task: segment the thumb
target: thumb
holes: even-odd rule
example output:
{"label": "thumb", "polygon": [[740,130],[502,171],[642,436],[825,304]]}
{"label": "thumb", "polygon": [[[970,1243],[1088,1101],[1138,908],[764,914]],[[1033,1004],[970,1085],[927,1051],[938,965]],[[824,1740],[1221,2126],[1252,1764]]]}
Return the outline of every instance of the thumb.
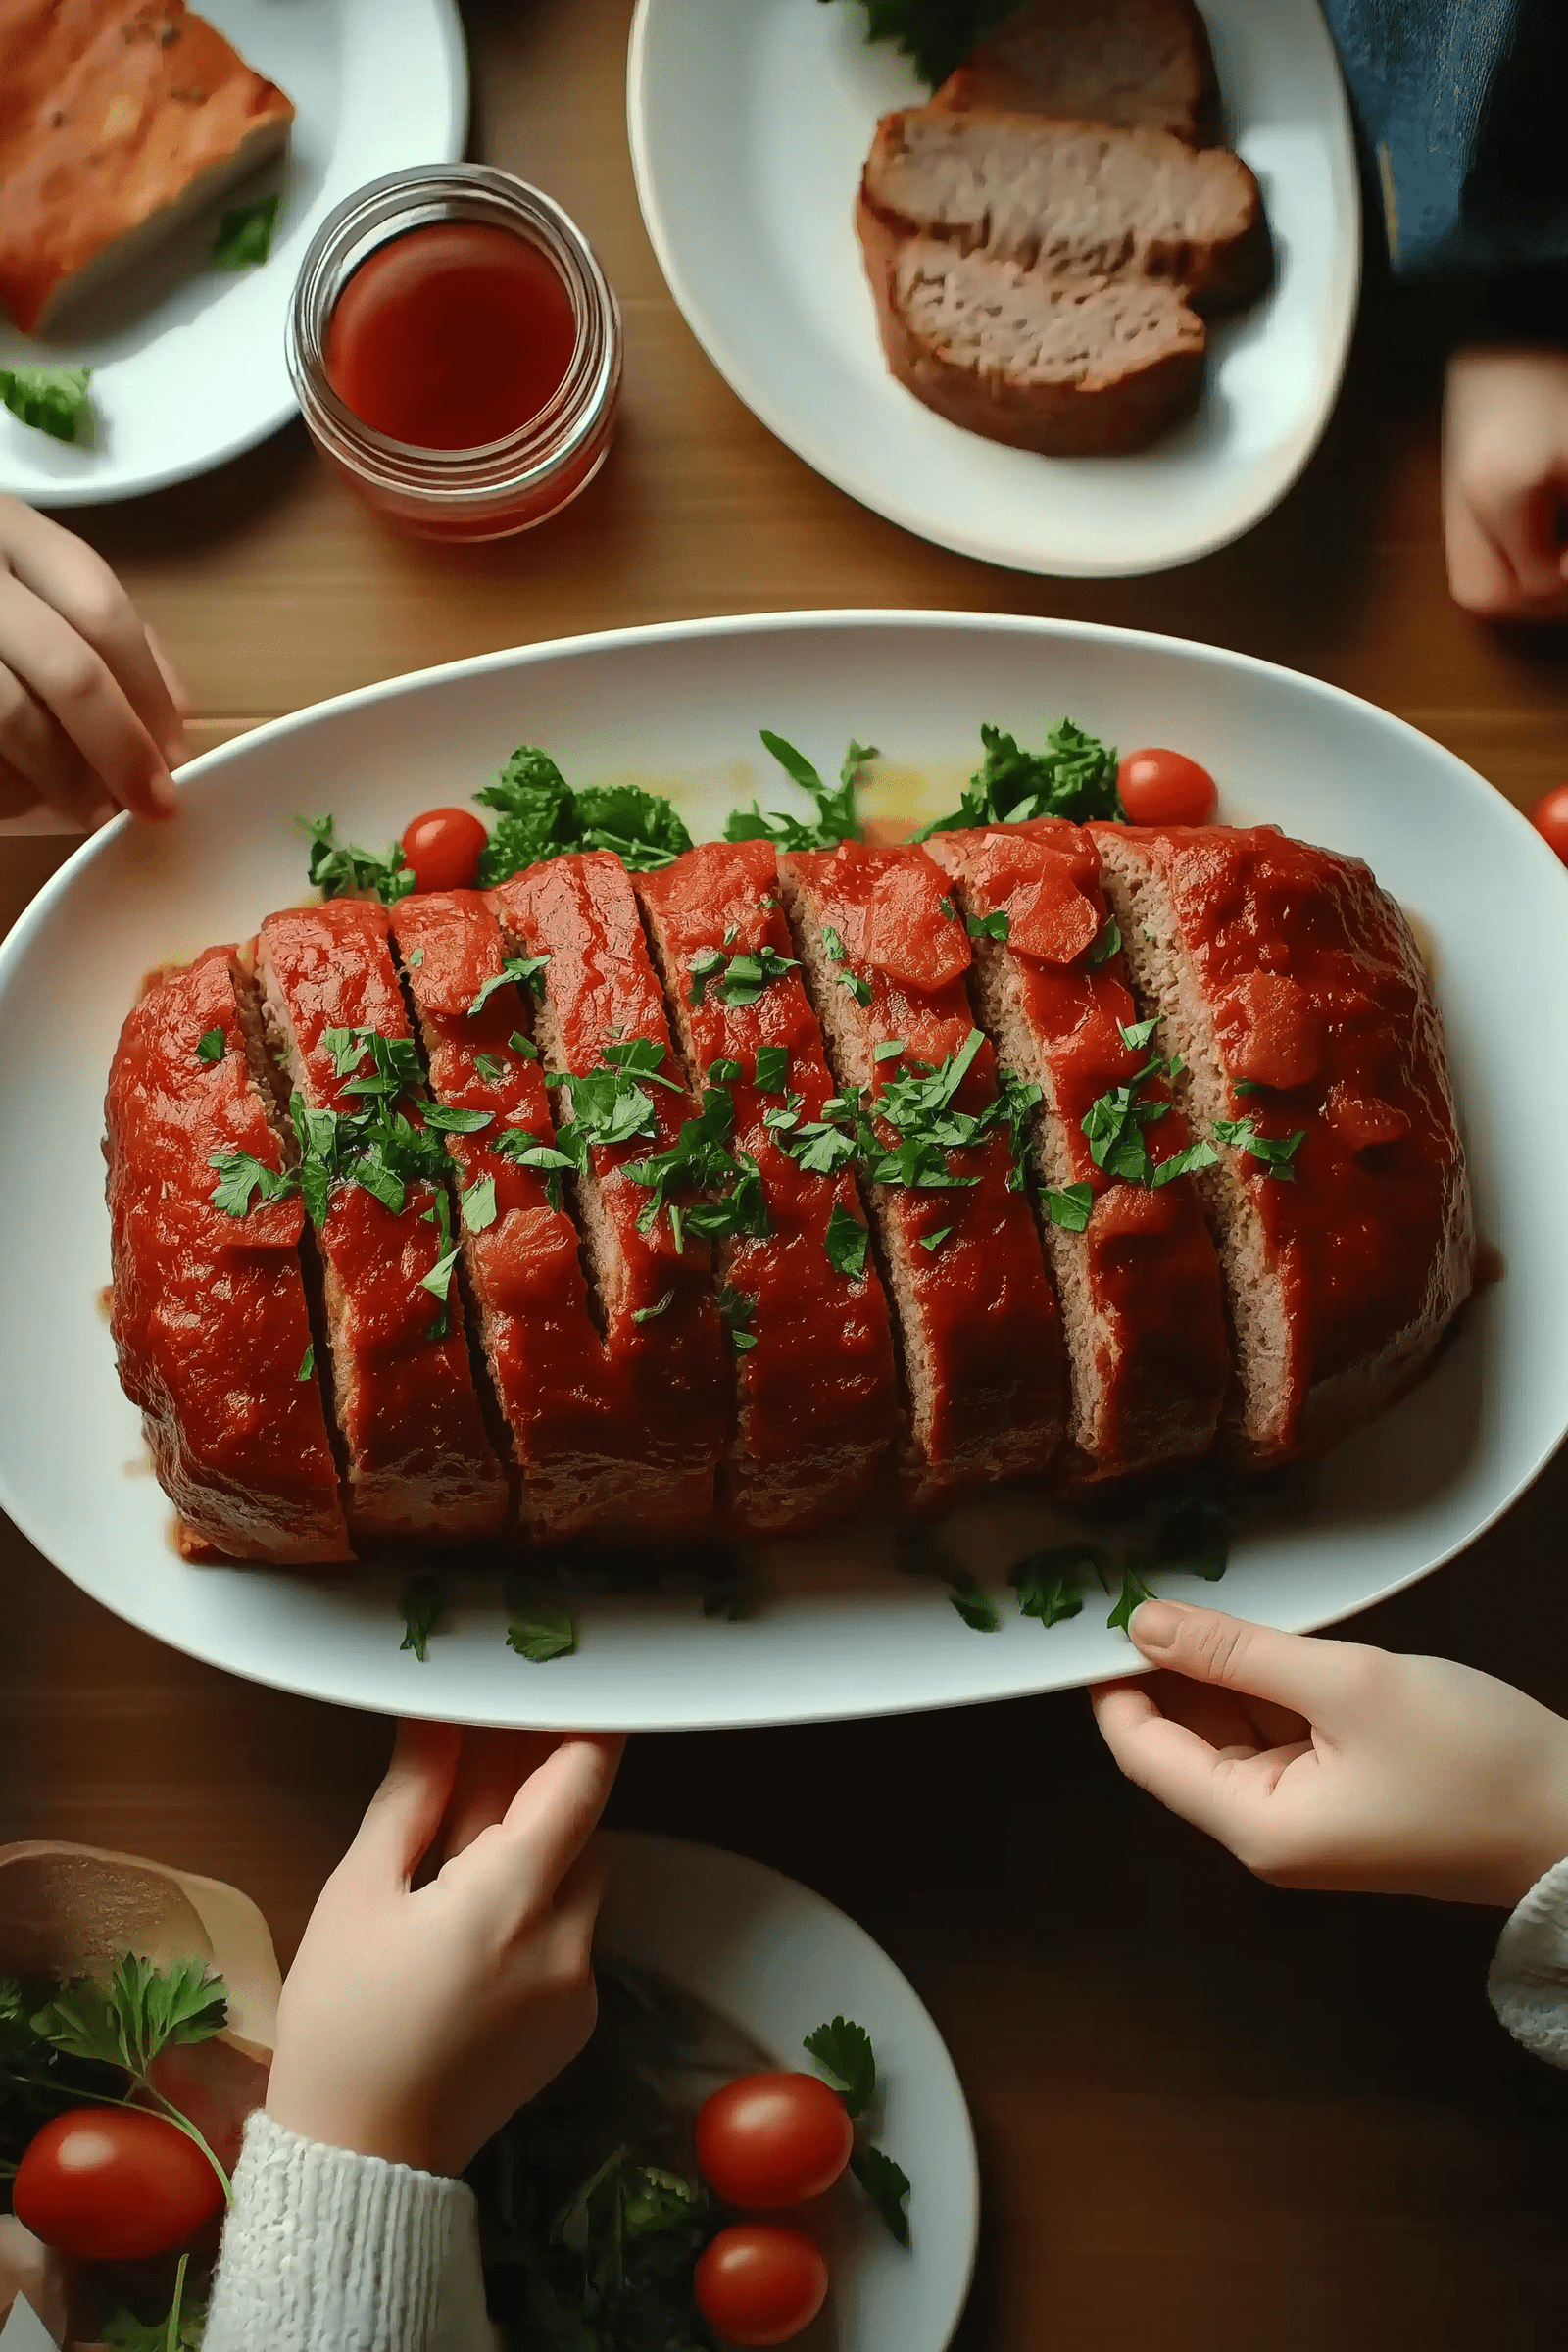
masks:
{"label": "thumb", "polygon": [[413,1720],[401,1722],[388,1771],[368,1808],[348,1858],[380,1882],[410,1882],[440,1828],[456,1780],[463,1737],[460,1727]]}
{"label": "thumb", "polygon": [[1135,1645],[1151,1664],[1190,1679],[1275,1702],[1329,1731],[1344,1710],[1346,1645],[1286,1633],[1212,1610],[1159,1598],[1143,1602],[1133,1612],[1127,1629]]}

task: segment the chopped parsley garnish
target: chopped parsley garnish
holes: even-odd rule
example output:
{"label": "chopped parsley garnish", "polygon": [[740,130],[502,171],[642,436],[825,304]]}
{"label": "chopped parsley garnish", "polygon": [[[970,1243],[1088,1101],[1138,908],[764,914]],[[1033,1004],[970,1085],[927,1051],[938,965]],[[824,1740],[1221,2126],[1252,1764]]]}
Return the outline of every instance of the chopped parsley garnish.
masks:
{"label": "chopped parsley garnish", "polygon": [[196,1058],[202,1063],[217,1063],[223,1058],[225,1051],[224,1033],[220,1025],[202,1034],[196,1047]]}
{"label": "chopped parsley garnish", "polygon": [[329,815],[318,818],[302,817],[297,820],[311,841],[307,880],[328,900],[343,895],[374,894],[384,905],[394,905],[415,889],[416,875],[405,862],[401,842],[393,841],[382,856],[336,841],[334,819]]}
{"label": "chopped parsley garnish", "polygon": [[1005,907],[985,915],[970,915],[966,917],[966,931],[971,938],[986,938],[1004,944],[1009,936],[1010,918]]}
{"label": "chopped parsley garnish", "polygon": [[944,896],[939,899],[939,909],[945,918],[951,921],[957,919],[956,906],[950,898]]}
{"label": "chopped parsley garnish", "polygon": [[859,1278],[864,1271],[869,1239],[868,1228],[840,1200],[833,1207],[824,1237],[826,1254],[836,1271],[852,1279]]}
{"label": "chopped parsley garnish", "polygon": [[973,1575],[939,1540],[920,1530],[901,1538],[896,1545],[896,1564],[903,1573],[943,1582],[949,1587],[949,1599],[965,1625],[978,1632],[998,1631],[1000,1622],[996,1608]]}
{"label": "chopped parsley garnish", "polygon": [[1138,1605],[1153,1596],[1130,1562],[1124,1565],[1121,1592],[1106,1621],[1107,1627],[1127,1631],[1131,1615]]}
{"label": "chopped parsley garnish", "polygon": [[1011,1190],[1025,1190],[1030,1123],[1034,1112],[1043,1100],[1043,1089],[1037,1084],[1027,1082],[1015,1071],[1004,1069],[1000,1074],[1000,1099],[1003,1116],[1007,1126],[1011,1163],[1007,1183]]}
{"label": "chopped parsley garnish", "polygon": [[528,1128],[510,1127],[490,1140],[490,1148],[519,1166],[531,1169],[544,1177],[546,1192],[551,1207],[560,1210],[562,1176],[568,1171],[582,1172],[583,1161],[580,1153],[564,1152],[545,1143]]}
{"label": "chopped parsley garnish", "polygon": [[1217,1118],[1213,1121],[1213,1135],[1221,1142],[1257,1159],[1271,1176],[1287,1181],[1295,1181],[1294,1157],[1306,1136],[1306,1130],[1299,1130],[1284,1139],[1267,1138],[1257,1133],[1250,1117],[1239,1121]]}
{"label": "chopped parsley garnish", "polygon": [[739,1233],[764,1238],[772,1231],[758,1163],[750,1153],[732,1149],[735,1115],[733,1097],[722,1087],[705,1089],[702,1109],[696,1118],[683,1123],[675,1146],[646,1161],[626,1165],[627,1179],[650,1188],[652,1197],[638,1218],[639,1229],[647,1233],[662,1212],[667,1213],[677,1250],[683,1250],[686,1232],[703,1241],[714,1241]]}
{"label": "chopped parsley garnish", "polygon": [[531,1662],[542,1663],[576,1651],[576,1627],[570,1614],[562,1607],[514,1590],[507,1592],[509,1619],[506,1641],[509,1647]]}
{"label": "chopped parsley garnish", "polygon": [[213,252],[213,266],[227,270],[265,264],[270,256],[271,241],[281,202],[280,194],[274,193],[247,205],[226,210],[221,214]]}
{"label": "chopped parsley garnish", "polygon": [[828,2079],[852,2120],[859,2118],[871,2102],[876,2086],[876,2065],[869,2034],[857,2023],[838,2016],[807,2034],[802,2044]]}
{"label": "chopped parsley garnish", "polygon": [[308,1381],[313,1377],[315,1366],[315,1353],[314,1341],[307,1345],[295,1381],[300,1384]]}
{"label": "chopped parsley garnish", "polygon": [[719,1057],[710,1064],[707,1074],[708,1083],[712,1086],[736,1084],[745,1077],[741,1063],[733,1057]]}
{"label": "chopped parsley garnish", "polygon": [[758,1301],[755,1296],[740,1293],[727,1283],[720,1283],[716,1295],[718,1310],[737,1353],[743,1353],[757,1346],[756,1337],[746,1328],[755,1312]]}
{"label": "chopped parsley garnish", "polygon": [[488,1084],[494,1085],[502,1083],[508,1075],[508,1064],[498,1055],[486,1054],[477,1054],[474,1064],[477,1074]]}
{"label": "chopped parsley garnish", "polygon": [[733,1008],[753,1005],[770,983],[798,967],[798,959],[783,957],[767,945],[755,953],[738,954],[727,957],[713,949],[703,952],[689,967],[691,982],[689,997],[694,1005],[702,1004],[710,991],[718,1001]]}
{"label": "chopped parsley garnish", "polygon": [[933,1253],[950,1235],[953,1229],[950,1225],[935,1229],[930,1233],[921,1237],[920,1244],[929,1253]]}
{"label": "chopped parsley garnish", "polygon": [[467,1134],[479,1132],[491,1124],[495,1115],[492,1111],[431,1103],[423,1105],[422,1114],[425,1126],[435,1131]]}
{"label": "chopped parsley garnish", "polygon": [[498,1213],[495,1179],[492,1174],[478,1179],[461,1192],[460,1199],[462,1220],[466,1230],[476,1233],[486,1230],[497,1221]]}
{"label": "chopped parsley garnish", "polygon": [[568,852],[606,850],[617,856],[629,870],[651,870],[668,865],[692,846],[691,835],[667,799],[633,786],[570,787],[552,759],[537,747],[522,746],[514,753],[497,780],[473,797],[500,814],[478,862],[478,882],[488,888],[528,866]]}
{"label": "chopped parsley garnish", "polygon": [[760,1092],[783,1092],[787,1087],[790,1057],[787,1049],[779,1046],[762,1046],[758,1049],[756,1060],[755,1084]]}
{"label": "chopped parsley garnish", "polygon": [[1098,968],[1119,952],[1122,946],[1122,938],[1118,926],[1113,919],[1108,919],[1089,949],[1088,961],[1091,968]]}
{"label": "chopped parsley garnish", "polygon": [[215,1206],[236,1219],[247,1215],[254,1196],[263,1206],[293,1192],[298,1179],[294,1170],[273,1170],[247,1152],[211,1154],[209,1164],[218,1170],[219,1181],[210,1198]]}
{"label": "chopped parsley garnish", "polygon": [[647,1069],[626,1056],[626,1049],[611,1046],[601,1066],[579,1077],[548,1072],[547,1085],[570,1087],[571,1119],[558,1124],[557,1148],[580,1173],[586,1168],[586,1153],[591,1147],[610,1147],[656,1134],[657,1116],[652,1097],[636,1082],[639,1075],[655,1076],[665,1052],[662,1046],[640,1040],[630,1042],[655,1058]]}
{"label": "chopped parsley garnish", "polygon": [[1054,815],[1081,822],[1094,818],[1124,818],[1117,789],[1117,754],[1064,717],[1047,738],[1045,749],[1037,755],[1024,752],[1012,737],[986,723],[981,728],[984,760],[962,795],[959,809],[921,828],[914,838],[920,841],[940,832]]}
{"label": "chopped parsley garnish", "polygon": [[[1151,1158],[1145,1131],[1166,1115],[1172,1106],[1169,1100],[1143,1096],[1140,1091],[1148,1081],[1177,1077],[1184,1066],[1179,1058],[1167,1059],[1153,1054],[1125,1085],[1107,1091],[1093,1103],[1081,1123],[1094,1162],[1111,1175],[1152,1190],[1214,1163],[1218,1155],[1207,1141],[1193,1142],[1157,1164]],[[1146,1051],[1158,1026],[1157,1018],[1120,1028],[1120,1036],[1130,1052]]]}
{"label": "chopped parsley garnish", "polygon": [[15,368],[0,367],[0,401],[22,423],[68,444],[81,439],[81,427],[90,415],[89,394],[91,371],[84,368],[23,367]]}
{"label": "chopped parsley garnish", "polygon": [[409,970],[421,968],[424,960],[424,951],[422,947],[417,947],[407,956],[407,963]]}
{"label": "chopped parsley garnish", "polygon": [[675,1294],[673,1288],[669,1288],[655,1304],[633,1311],[631,1317],[632,1323],[640,1325],[662,1316],[673,1302]]}
{"label": "chopped parsley garnish", "polygon": [[852,2150],[849,2167],[897,2242],[902,2246],[909,2244],[909,2223],[905,2207],[912,2185],[908,2178],[895,2160],[873,2143]]}
{"label": "chopped parsley garnish", "polygon": [[438,1188],[432,1206],[423,1212],[423,1220],[437,1225],[441,1254],[428,1274],[420,1278],[420,1287],[430,1292],[440,1302],[437,1314],[428,1327],[425,1335],[430,1342],[446,1338],[450,1331],[450,1289],[452,1274],[461,1251],[461,1245],[453,1242],[449,1199],[444,1185]]}
{"label": "chopped parsley garnish", "polygon": [[474,1000],[466,1008],[467,1016],[471,1017],[479,1013],[497,990],[510,983],[526,984],[532,987],[536,995],[544,995],[543,984],[538,977],[550,958],[546,954],[535,956],[507,958],[503,963],[502,969],[484,982]]}
{"label": "chopped parsley garnish", "polygon": [[1240,1095],[1254,1095],[1266,1091],[1261,1083],[1244,1078],[1230,1078],[1229,1083],[1233,1092]]}
{"label": "chopped parsley garnish", "polygon": [[421,1574],[412,1578],[404,1585],[399,1603],[405,1626],[405,1634],[399,1649],[412,1651],[418,1662],[427,1662],[427,1642],[442,1616],[446,1603],[443,1580],[432,1574]]}
{"label": "chopped parsley garnish", "polygon": [[873,1059],[879,1063],[885,1061],[898,1059],[905,1053],[905,1040],[889,1039],[876,1044],[873,1053]]}
{"label": "chopped parsley garnish", "polygon": [[1093,1210],[1093,1187],[1085,1181],[1060,1188],[1043,1187],[1041,1198],[1051,1222],[1069,1232],[1082,1233],[1087,1229]]}
{"label": "chopped parsley garnish", "polygon": [[538,1047],[521,1031],[514,1031],[509,1035],[508,1042],[509,1047],[526,1059],[538,1059]]}
{"label": "chopped parsley garnish", "polygon": [[723,839],[732,842],[765,838],[783,852],[828,849],[845,840],[858,841],[863,837],[854,809],[856,786],[862,767],[879,756],[875,748],[850,741],[836,789],[827,787],[813,765],[782,737],[766,729],[760,731],[764,747],[815,805],[815,821],[803,821],[779,812],[763,812],[756,801],[750,810],[733,809],[726,821]]}
{"label": "chopped parsley garnish", "polygon": [[1009,1572],[1009,1582],[1017,1592],[1020,1614],[1038,1618],[1046,1628],[1080,1614],[1083,1604],[1079,1581],[1085,1568],[1094,1573],[1100,1554],[1097,1546],[1068,1544],[1043,1548],[1018,1561]]}
{"label": "chopped parsley garnish", "polygon": [[966,1626],[978,1632],[994,1632],[1000,1629],[1000,1619],[994,1604],[977,1585],[955,1586],[949,1595],[951,1603]]}

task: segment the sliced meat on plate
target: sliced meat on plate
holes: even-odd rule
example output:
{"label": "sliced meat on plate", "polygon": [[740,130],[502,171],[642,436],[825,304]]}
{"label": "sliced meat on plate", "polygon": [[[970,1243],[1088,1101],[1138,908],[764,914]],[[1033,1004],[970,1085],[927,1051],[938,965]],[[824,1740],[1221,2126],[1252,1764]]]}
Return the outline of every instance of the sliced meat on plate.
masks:
{"label": "sliced meat on plate", "polygon": [[305,1219],[298,1192],[284,1187],[288,1152],[272,1118],[252,984],[228,949],[215,948],[148,991],[124,1023],[108,1083],[106,1146],[113,1254],[113,1330],[122,1385],[141,1410],[158,1476],[191,1538],[231,1558],[286,1563],[342,1562],[352,1556],[317,1370],[300,1249]]}
{"label": "sliced meat on plate", "polygon": [[1193,144],[1207,139],[1213,128],[1216,95],[1214,68],[1203,19],[1189,0],[1025,0],[1025,5],[1004,17],[937,91],[932,104],[944,109],[1002,108],[1058,118],[1162,130]]}
{"label": "sliced meat on plate", "polygon": [[1101,885],[1100,858],[1092,837],[1077,825],[1046,821],[936,836],[928,845],[973,933],[977,1004],[1004,1066],[1043,1093],[1032,1128],[1045,1243],[1060,1302],[1072,1373],[1072,1440],[1090,1476],[1108,1478],[1198,1458],[1212,1445],[1231,1376],[1220,1269],[1192,1176],[1169,1171],[1187,1160],[1194,1138],[1166,1081],[1164,1041],[1139,1018]]}
{"label": "sliced meat on plate", "polygon": [[[458,1545],[497,1536],[509,1517],[509,1481],[487,1435],[465,1330],[450,1196],[439,1156],[421,1173],[423,1075],[389,948],[387,912],[378,906],[339,899],[317,908],[284,910],[264,922],[257,947],[270,1048],[307,1109],[301,1123],[326,1147],[316,1196],[335,1413],[347,1460],[349,1509],[356,1537],[382,1542]],[[329,1143],[334,1121],[384,1112],[390,1139],[359,1164],[346,1156],[339,1174]],[[352,1129],[335,1149],[352,1154]]]}
{"label": "sliced meat on plate", "polygon": [[975,1026],[964,985],[970,959],[965,930],[941,871],[918,847],[879,849],[847,842],[834,852],[792,853],[779,860],[794,936],[842,1095],[857,1089],[875,1156],[867,1196],[883,1272],[901,1334],[903,1370],[912,1421],[903,1474],[909,1502],[922,1509],[949,1502],[982,1482],[1039,1473],[1057,1451],[1066,1413],[1066,1371],[1060,1324],[1014,1152],[992,1047]]}
{"label": "sliced meat on plate", "polygon": [[[739,1420],[725,1464],[729,1522],[737,1533],[758,1535],[805,1529],[844,1515],[867,1498],[891,1454],[901,1420],[887,1303],[873,1259],[858,1243],[849,1267],[837,1243],[848,1219],[864,1230],[857,1186],[845,1167],[819,1169],[803,1134],[818,1125],[835,1087],[824,1060],[820,1028],[801,979],[770,843],[708,844],[635,882],[690,1081],[704,1095],[716,1148],[736,1171],[717,1180],[742,1214],[714,1246],[721,1300],[736,1355]],[[760,1204],[762,1217],[744,1214],[745,1186]]]}

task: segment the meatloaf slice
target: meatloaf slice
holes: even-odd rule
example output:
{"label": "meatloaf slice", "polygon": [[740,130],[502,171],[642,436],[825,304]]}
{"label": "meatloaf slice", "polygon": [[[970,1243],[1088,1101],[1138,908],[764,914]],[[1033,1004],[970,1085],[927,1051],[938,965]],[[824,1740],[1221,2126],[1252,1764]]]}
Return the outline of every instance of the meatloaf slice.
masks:
{"label": "meatloaf slice", "polygon": [[509,979],[506,944],[491,909],[478,892],[412,895],[393,910],[392,928],[437,1102],[485,1116],[484,1128],[448,1136],[459,1176],[466,1295],[510,1436],[506,1446],[521,1472],[521,1523],[538,1543],[553,1544],[636,1522],[641,1472],[624,1406],[608,1380],[604,1344],[591,1316],[575,1228],[546,1165],[526,1163],[518,1152],[554,1150],[556,1128],[532,1032],[533,992],[526,977]]}
{"label": "meatloaf slice", "polygon": [[1225,1274],[1238,1369],[1237,1437],[1256,1460],[1320,1452],[1415,1383],[1472,1286],[1475,1231],[1439,1014],[1408,923],[1361,861],[1289,840],[1271,828],[1165,830],[1095,825],[1107,896],[1123,934],[1135,992],[1186,1064],[1177,1093],[1200,1132],[1216,1140],[1219,1163],[1199,1177]]}
{"label": "meatloaf slice", "polygon": [[[1055,819],[937,836],[926,846],[953,881],[953,896],[974,933],[976,1001],[1003,1066],[1043,1093],[1032,1130],[1045,1245],[1062,1312],[1072,1379],[1072,1437],[1082,1474],[1101,1479],[1196,1459],[1212,1446],[1231,1374],[1221,1276],[1193,1178],[1160,1174],[1193,1140],[1160,1071],[1134,1082],[1163,1051],[1158,1035],[1141,1040],[1122,955],[1112,945],[1096,843],[1085,830]],[[1097,1164],[1086,1128],[1098,1102],[1114,1113],[1121,1102],[1162,1106],[1141,1131],[1144,1154],[1102,1147],[1121,1167]]]}
{"label": "meatloaf slice", "polygon": [[634,1507],[612,1531],[624,1536],[680,1537],[711,1529],[716,1466],[729,1438],[733,1384],[705,1244],[676,1231],[667,1214],[654,1214],[651,1191],[627,1171],[677,1146],[683,1125],[697,1114],[681,1076],[628,875],[612,853],[591,851],[559,857],[508,880],[490,900],[514,952],[545,958],[535,1028],[548,1072],[564,1088],[567,1124],[581,1143],[580,1166],[572,1186],[594,1311],[603,1329],[607,1380],[621,1429]]}
{"label": "meatloaf slice", "polygon": [[[160,1482],[192,1537],[232,1558],[286,1564],[346,1561],[352,1556],[316,1366],[299,1250],[305,1216],[297,1191],[267,1200],[265,1178],[245,1186],[246,1206],[231,1214],[213,1198],[220,1189],[238,1202],[242,1156],[274,1178],[288,1162],[250,1056],[260,1021],[250,983],[228,948],[215,947],[145,994],[123,1024],[108,1083],[106,1150],[113,1258],[112,1326],[122,1387],[140,1410]],[[233,1161],[226,1188],[214,1159]]]}
{"label": "meatloaf slice", "polygon": [[887,1302],[871,1257],[853,1275],[834,1264],[827,1244],[832,1220],[861,1214],[855,1181],[846,1168],[814,1173],[790,1154],[790,1141],[814,1123],[836,1090],[824,1060],[820,1029],[796,967],[773,847],[765,841],[705,845],[634,883],[693,1091],[719,1083],[734,1107],[730,1156],[756,1168],[770,1229],[762,1236],[740,1230],[719,1240],[714,1253],[735,1357],[739,1411],[722,1477],[729,1523],[738,1535],[788,1534],[829,1522],[866,1501],[889,1459],[901,1423]]}
{"label": "meatloaf slice", "polygon": [[1188,0],[1028,0],[986,36],[934,95],[935,106],[955,111],[983,107],[1161,130],[1197,145],[1213,131],[1217,86],[1204,21]]}
{"label": "meatloaf slice", "polygon": [[49,326],[66,305],[117,281],[148,248],[283,149],[295,110],[282,91],[250,69],[216,28],[174,0],[7,0],[0,8],[0,302],[27,334]]}
{"label": "meatloaf slice", "polygon": [[[356,1180],[333,1182],[318,1225],[336,1417],[346,1454],[351,1526],[364,1541],[455,1545],[496,1537],[507,1523],[509,1484],[487,1434],[466,1338],[460,1286],[450,1276],[446,1185],[416,1175],[380,1197]],[[388,942],[388,913],[378,906],[341,899],[316,908],[283,910],[264,922],[257,948],[270,1044],[289,1081],[310,1109],[349,1117],[375,1102],[378,1072],[371,1037],[404,1050],[380,1058],[414,1065],[401,1093],[387,1097],[395,1114],[418,1126],[422,1078]],[[446,1264],[444,1297],[426,1284]]]}
{"label": "meatloaf slice", "polygon": [[[953,1502],[981,1483],[1042,1472],[1056,1451],[1066,1415],[1066,1371],[1060,1325],[1025,1191],[1015,1176],[1006,1119],[1000,1113],[995,1053],[974,1025],[965,990],[969,946],[939,867],[917,847],[875,848],[845,842],[836,851],[792,854],[779,860],[794,938],[842,1095],[858,1098],[870,1127],[865,1142],[882,1152],[864,1191],[897,1327],[911,1421],[902,1471],[906,1499],[918,1510]],[[972,1119],[984,1124],[969,1142],[943,1142]],[[926,1101],[918,1111],[912,1101],[923,1080]]]}

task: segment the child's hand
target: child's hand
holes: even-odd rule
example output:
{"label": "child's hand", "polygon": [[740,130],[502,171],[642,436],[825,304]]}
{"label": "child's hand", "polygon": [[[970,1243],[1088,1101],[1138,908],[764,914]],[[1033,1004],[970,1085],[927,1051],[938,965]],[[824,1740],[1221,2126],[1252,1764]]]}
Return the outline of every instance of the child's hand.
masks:
{"label": "child's hand", "polygon": [[1449,585],[1456,603],[1485,616],[1552,619],[1568,613],[1568,352],[1516,346],[1475,346],[1455,351],[1447,369],[1443,445],[1443,506]]}
{"label": "child's hand", "polygon": [[91,830],[124,808],[144,816],[169,815],[176,804],[170,769],[186,757],[177,686],[113,571],[83,542],[13,498],[0,495],[0,818],[47,807],[72,823]]}
{"label": "child's hand", "polygon": [[1225,1845],[1260,1878],[1285,1886],[1411,1893],[1513,1906],[1544,1872],[1568,1853],[1568,1723],[1499,1681],[1452,1662],[1282,1633],[1160,1598],[1140,1604],[1128,1628],[1135,1644],[1161,1672],[1151,1679],[1102,1685],[1092,1694],[1097,1721],[1123,1774]]}
{"label": "child's hand", "polygon": [[[279,2123],[310,2138],[435,2173],[458,2175],[492,2133],[579,2052],[597,2016],[590,1948],[602,1892],[602,1868],[589,1842],[615,1775],[621,1743],[610,1739],[487,1732],[405,1722],[386,1777],[349,1852],[322,1890],[282,1991],[267,2110]],[[416,1889],[410,1885],[431,1848],[445,1855],[439,1874]]]}

